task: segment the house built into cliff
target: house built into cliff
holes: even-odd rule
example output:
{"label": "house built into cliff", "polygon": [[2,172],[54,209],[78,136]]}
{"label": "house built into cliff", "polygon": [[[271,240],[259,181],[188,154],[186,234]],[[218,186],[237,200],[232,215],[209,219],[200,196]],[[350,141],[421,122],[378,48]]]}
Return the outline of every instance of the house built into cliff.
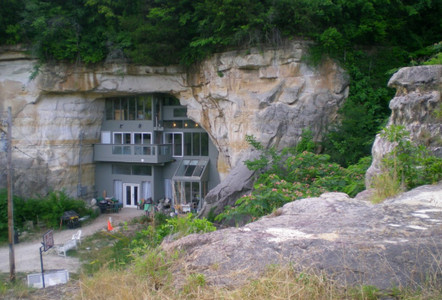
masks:
{"label": "house built into cliff", "polygon": [[141,200],[151,198],[156,202],[166,198],[188,210],[192,208],[200,208],[204,198],[208,191],[219,183],[219,176],[216,166],[218,152],[205,131],[198,124],[187,118],[186,107],[180,105],[178,99],[165,94],[147,94],[134,96],[105,98],[105,111],[101,131],[101,144],[94,144],[94,159],[96,166],[95,181],[97,194],[101,196],[104,190],[108,196],[119,200],[123,207],[137,207]]}

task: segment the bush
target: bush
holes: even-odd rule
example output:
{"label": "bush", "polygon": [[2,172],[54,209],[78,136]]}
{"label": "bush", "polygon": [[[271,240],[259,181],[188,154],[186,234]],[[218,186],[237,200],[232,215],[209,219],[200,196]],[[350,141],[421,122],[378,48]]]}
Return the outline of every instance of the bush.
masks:
{"label": "bush", "polygon": [[[26,199],[14,196],[14,227],[21,229],[27,221],[32,221],[34,224],[41,223],[46,227],[51,228],[55,228],[59,226],[61,217],[65,211],[73,210],[81,216],[93,214],[91,210],[87,208],[84,201],[71,198],[63,191],[53,191],[46,197],[38,199]],[[7,217],[7,192],[5,188],[0,191],[0,240],[5,240],[7,237]]]}
{"label": "bush", "polygon": [[436,183],[442,179],[442,158],[438,158],[431,154],[427,148],[422,145],[417,145],[410,140],[410,134],[406,131],[404,126],[394,125],[383,129],[381,133],[381,137],[396,145],[391,152],[385,155],[382,161],[382,167],[383,173],[373,180],[373,186],[376,190],[376,194],[373,201],[378,202],[384,199],[395,195],[402,191],[408,190],[423,185]]}
{"label": "bush", "polygon": [[[357,164],[350,166],[346,169],[335,163],[330,162],[330,156],[323,154],[317,154],[306,151],[298,152],[304,148],[299,145],[308,145],[308,149],[312,149],[311,144],[301,140],[297,148],[285,149],[278,154],[274,149],[262,150],[262,154],[258,160],[245,162],[249,169],[261,172],[255,183],[252,193],[244,196],[237,200],[234,207],[226,207],[224,212],[217,216],[216,221],[233,219],[237,221],[249,218],[253,220],[269,213],[289,202],[299,199],[318,196],[323,193],[329,191],[347,192],[352,197],[365,188],[364,175],[371,162],[369,157],[361,159]],[[252,138],[248,137],[254,147],[259,150],[264,148]],[[287,153],[296,153],[291,156]],[[308,139],[308,134],[303,137]]]}

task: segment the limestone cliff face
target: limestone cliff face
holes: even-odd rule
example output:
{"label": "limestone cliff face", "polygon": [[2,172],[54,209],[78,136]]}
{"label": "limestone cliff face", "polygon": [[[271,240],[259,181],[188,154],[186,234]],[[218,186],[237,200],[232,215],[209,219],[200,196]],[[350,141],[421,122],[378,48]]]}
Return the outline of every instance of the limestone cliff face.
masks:
{"label": "limestone cliff face", "polygon": [[[344,71],[330,60],[317,67],[311,67],[300,60],[309,45],[304,42],[294,42],[280,49],[234,51],[215,55],[190,71],[175,67],[155,67],[118,64],[109,64],[93,67],[62,64],[41,66],[36,73],[37,61],[24,55],[19,49],[0,49],[0,111],[4,111],[11,105],[13,116],[13,156],[15,172],[15,191],[23,195],[45,194],[49,189],[65,189],[69,194],[76,195],[77,184],[85,185],[91,196],[94,190],[94,167],[92,155],[92,144],[99,142],[100,128],[104,111],[104,98],[108,96],[125,95],[156,92],[173,94],[187,107],[189,117],[200,124],[209,134],[219,151],[218,168],[222,178],[226,177],[234,167],[242,165],[242,160],[248,156],[250,150],[245,140],[246,134],[253,135],[266,146],[271,145],[282,147],[295,144],[299,139],[303,128],[310,128],[319,140],[326,125],[336,118],[336,112],[348,93],[348,79]],[[0,153],[0,158],[4,167],[4,153]]]}
{"label": "limestone cliff face", "polygon": [[[396,125],[403,125],[410,134],[411,140],[427,147],[437,156],[442,157],[442,121],[441,117],[442,103],[441,92],[442,94],[442,65],[434,65],[432,66],[423,66],[403,68],[393,75],[388,84],[389,86],[397,89],[396,96],[390,101],[390,108],[392,112],[387,126]],[[394,145],[377,135],[372,150],[373,162],[366,175],[366,187],[370,187],[373,176],[381,172],[381,161],[385,154],[391,151]]]}

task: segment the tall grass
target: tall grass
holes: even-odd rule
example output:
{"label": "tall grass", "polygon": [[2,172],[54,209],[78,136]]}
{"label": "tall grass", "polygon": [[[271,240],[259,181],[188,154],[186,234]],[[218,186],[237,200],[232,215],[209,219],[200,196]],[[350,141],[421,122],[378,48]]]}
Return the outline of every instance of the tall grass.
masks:
{"label": "tall grass", "polygon": [[[105,300],[112,299],[206,299],[246,299],[250,300],[273,299],[298,299],[302,300],[321,299],[356,299],[361,300],[384,299],[442,299],[442,291],[440,283],[434,282],[420,290],[402,289],[396,288],[389,291],[379,291],[375,286],[343,286],[331,280],[325,275],[306,272],[298,272],[289,266],[270,266],[266,272],[258,278],[249,280],[246,284],[232,287],[219,287],[207,284],[205,276],[199,273],[191,273],[181,280],[180,287],[176,286],[171,278],[164,280],[162,285],[154,285],[149,277],[141,276],[130,268],[123,271],[105,269],[92,277],[81,277],[80,282],[80,288],[79,299],[87,299]],[[172,276],[172,272],[169,268],[169,276]]]}

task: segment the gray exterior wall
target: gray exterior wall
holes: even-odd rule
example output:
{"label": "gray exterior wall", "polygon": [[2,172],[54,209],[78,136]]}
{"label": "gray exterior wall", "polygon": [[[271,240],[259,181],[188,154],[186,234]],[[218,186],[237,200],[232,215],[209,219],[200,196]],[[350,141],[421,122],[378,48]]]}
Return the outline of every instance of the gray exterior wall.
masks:
{"label": "gray exterior wall", "polygon": [[[153,200],[157,201],[165,197],[165,179],[172,179],[180,163],[185,159],[194,159],[207,158],[207,156],[194,156],[172,157],[171,161],[159,164],[143,163],[138,159],[134,164],[133,155],[127,156],[121,154],[122,162],[106,161],[106,157],[102,155],[95,150],[94,154],[96,166],[95,180],[96,184],[95,188],[97,197],[102,196],[105,190],[107,197],[113,197],[122,200],[120,195],[114,195],[114,180],[122,181],[122,183],[139,184],[141,193],[141,185],[143,181],[151,181],[152,196]],[[154,127],[156,120],[107,120],[104,118],[102,126],[102,131],[133,133],[140,132],[150,132],[152,135],[152,141],[156,144],[155,134],[158,134],[162,136],[166,133],[174,132],[176,133],[180,132],[184,133],[189,132],[205,132],[201,127],[193,128],[163,128],[159,129]],[[217,169],[217,165],[218,151],[212,142],[209,136],[208,149],[209,164],[206,167],[209,174],[207,184],[209,190],[213,188],[221,181]],[[152,167],[152,171],[151,175],[132,175],[112,174],[112,165],[117,163],[119,164],[138,165],[148,165]],[[162,109],[162,120],[179,120],[183,121],[190,120],[185,117],[177,118],[173,118],[172,109],[180,106],[167,106]],[[113,134],[111,134],[111,143],[113,143]],[[139,199],[143,198],[140,195]],[[98,149],[101,147],[94,147]]]}

